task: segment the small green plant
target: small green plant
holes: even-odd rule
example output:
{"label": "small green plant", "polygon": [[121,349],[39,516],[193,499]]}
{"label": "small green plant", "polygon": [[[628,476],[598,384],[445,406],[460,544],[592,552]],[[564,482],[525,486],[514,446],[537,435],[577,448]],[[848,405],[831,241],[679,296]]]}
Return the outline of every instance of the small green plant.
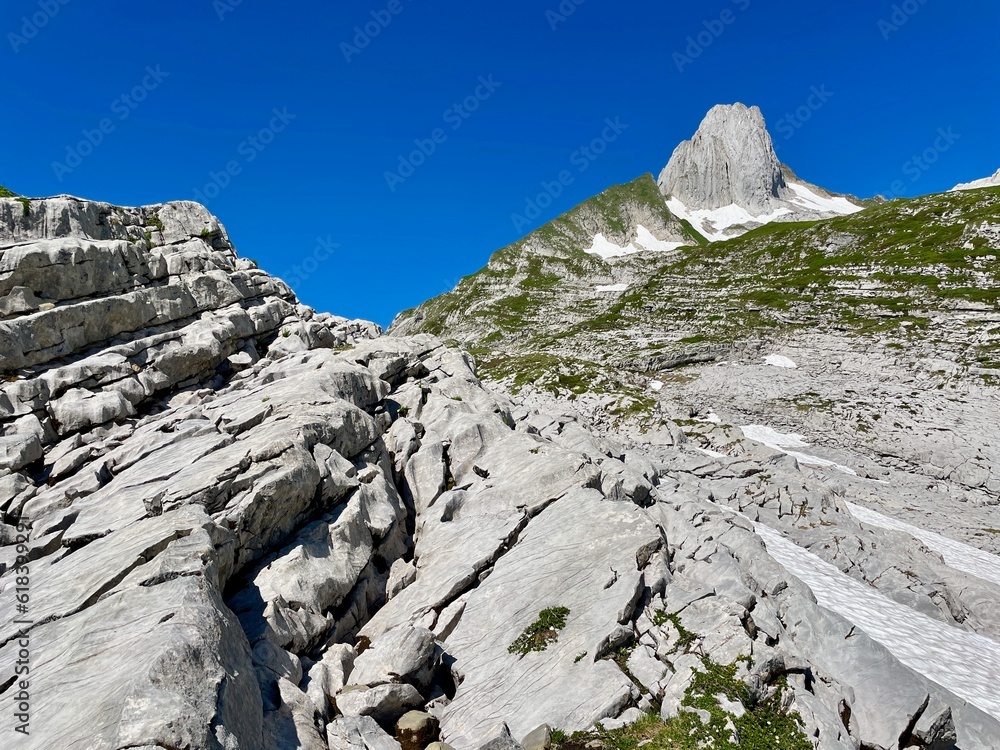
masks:
{"label": "small green plant", "polygon": [[30,199],[23,197],[17,197],[16,199],[22,206],[22,216],[29,216],[31,212],[31,203]]}
{"label": "small green plant", "polygon": [[698,636],[685,628],[681,623],[679,613],[668,614],[665,610],[658,610],[653,614],[652,621],[654,625],[661,627],[669,623],[672,624],[679,634],[679,638],[672,651],[673,653],[680,652],[686,652],[691,645],[698,639]]}
{"label": "small green plant", "polygon": [[206,227],[201,230],[200,235],[203,238],[207,238],[211,236],[211,230]]}
{"label": "small green plant", "polygon": [[564,607],[555,607],[541,611],[537,620],[526,628],[523,632],[508,648],[508,652],[523,656],[534,651],[538,652],[545,651],[549,644],[558,641],[558,632],[565,627],[570,610]]}
{"label": "small green plant", "polygon": [[[747,685],[736,677],[737,665],[721,666],[704,657],[701,669],[696,671],[691,685],[684,696],[679,714],[665,721],[655,712],[648,713],[633,724],[614,730],[596,729],[567,736],[564,732],[552,735],[553,746],[562,750],[672,750],[811,750],[812,744],[803,733],[800,716],[783,708],[784,679],[779,678],[771,695],[761,700],[754,700]],[[740,717],[727,713],[720,703],[718,696],[724,696],[728,701],[742,704],[744,711]]]}
{"label": "small green plant", "polygon": [[1,185],[0,186],[0,198],[13,198],[17,197],[17,194],[13,192]]}
{"label": "small green plant", "polygon": [[584,651],[575,657],[574,662],[574,663],[578,663],[584,659],[587,655],[588,651]]}
{"label": "small green plant", "polygon": [[283,329],[281,333],[282,337],[286,338],[291,336],[291,332],[289,329],[285,328],[286,329]]}
{"label": "small green plant", "polygon": [[262,403],[265,403],[271,400],[271,398],[269,397],[263,397],[262,399]]}
{"label": "small green plant", "polygon": [[164,226],[162,221],[160,218],[158,213],[154,213],[152,217],[148,221],[148,226],[151,226],[162,232],[164,230]]}
{"label": "small green plant", "polygon": [[397,412],[400,418],[406,418],[409,413],[409,408],[406,406],[400,406]]}
{"label": "small green plant", "polygon": [[554,745],[558,745],[566,742],[570,738],[563,730],[557,729],[553,729],[551,733],[551,740]]}
{"label": "small green plant", "polygon": [[453,395],[452,400],[460,402],[463,400],[461,396],[454,396]]}

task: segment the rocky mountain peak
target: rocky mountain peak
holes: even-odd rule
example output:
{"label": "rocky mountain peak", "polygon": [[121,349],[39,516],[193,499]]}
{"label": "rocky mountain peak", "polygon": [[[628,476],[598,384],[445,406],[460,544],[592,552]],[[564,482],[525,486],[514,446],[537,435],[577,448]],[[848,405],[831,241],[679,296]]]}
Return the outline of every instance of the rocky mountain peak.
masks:
{"label": "rocky mountain peak", "polygon": [[658,184],[671,212],[677,217],[690,222],[697,231],[712,241],[727,240],[768,222],[810,221],[858,212],[862,208],[854,198],[832,193],[799,179],[778,160],[761,109],[737,103],[732,105],[717,105],[710,110],[692,139],[681,143],[660,175]]}
{"label": "rocky mountain peak", "polygon": [[676,149],[658,180],[662,193],[680,200],[690,209],[717,209],[733,205],[740,206],[756,216],[774,211],[775,200],[784,197],[788,191],[761,109],[737,103],[730,105],[717,105],[709,111],[691,140],[682,142]]}

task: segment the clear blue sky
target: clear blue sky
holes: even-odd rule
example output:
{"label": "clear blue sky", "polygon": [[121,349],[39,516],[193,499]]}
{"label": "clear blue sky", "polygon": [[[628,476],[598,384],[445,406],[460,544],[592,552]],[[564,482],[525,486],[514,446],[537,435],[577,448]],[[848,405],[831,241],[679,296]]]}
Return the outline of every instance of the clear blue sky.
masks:
{"label": "clear blue sky", "polygon": [[[240,252],[274,274],[292,277],[296,265],[312,271],[293,280],[302,300],[320,309],[388,324],[396,312],[449,289],[459,277],[479,269],[493,251],[610,185],[661,169],[680,140],[689,137],[712,104],[740,101],[761,106],[774,134],[780,157],[804,178],[834,190],[866,196],[900,189],[903,196],[929,193],[993,173],[1000,165],[997,31],[1000,7],[994,0],[909,0],[897,4],[870,0],[827,2],[740,0],[672,2],[594,0],[558,1],[363,0],[357,3],[182,0],[165,5],[121,0],[6,0],[2,13],[3,137],[0,146],[0,184],[32,197],[64,193],[129,205],[215,195],[208,205],[226,224]],[[565,169],[574,179],[528,227],[511,219]],[[403,181],[386,178],[415,147],[416,138],[435,151]],[[605,131],[607,118],[626,126],[596,159],[573,154]],[[959,136],[933,155],[935,163],[917,166],[910,159],[935,146],[941,128]],[[361,49],[344,49],[367,21],[380,32]],[[780,120],[812,102],[804,124]],[[100,133],[100,145],[78,147],[88,129]],[[212,171],[230,183],[218,191],[210,187]],[[469,97],[475,112],[452,109]],[[317,244],[320,238],[340,245],[331,252]],[[810,101],[812,86],[828,93]]]}

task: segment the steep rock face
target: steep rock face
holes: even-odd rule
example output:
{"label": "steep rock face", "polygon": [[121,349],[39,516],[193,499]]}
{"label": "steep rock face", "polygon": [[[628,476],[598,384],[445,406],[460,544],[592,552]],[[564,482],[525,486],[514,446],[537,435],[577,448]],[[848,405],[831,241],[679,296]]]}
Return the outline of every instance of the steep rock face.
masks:
{"label": "steep rock face", "polygon": [[714,106],[705,117],[692,140],[681,142],[658,179],[659,188],[668,199],[668,206],[675,215],[690,222],[702,235],[714,241],[724,240],[766,223],[810,220],[854,213],[862,209],[856,200],[833,194],[800,179],[779,161],[760,108],[738,104]]}
{"label": "steep rock face", "polygon": [[662,192],[678,199],[690,209],[717,209],[736,204],[756,216],[771,213],[777,206],[778,199],[790,197],[761,109],[737,103],[733,105],[718,105],[709,111],[692,139],[681,143],[660,175],[658,182]]}

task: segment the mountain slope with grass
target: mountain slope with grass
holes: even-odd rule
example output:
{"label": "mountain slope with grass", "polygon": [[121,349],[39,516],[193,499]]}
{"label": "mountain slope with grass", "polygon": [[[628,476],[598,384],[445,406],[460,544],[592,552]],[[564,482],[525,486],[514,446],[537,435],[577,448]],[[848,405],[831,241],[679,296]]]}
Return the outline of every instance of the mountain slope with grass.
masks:
{"label": "mountain slope with grass", "polygon": [[707,244],[685,227],[691,241],[668,253],[647,252],[607,259],[586,253],[587,236],[568,232],[574,213],[587,210],[588,203],[493,256],[485,269],[463,280],[456,289],[400,316],[393,329],[402,332],[427,331],[453,338],[484,354],[564,356],[639,372],[720,356],[724,349],[749,341],[770,340],[801,330],[838,332],[850,338],[904,345],[946,358],[976,374],[990,377],[1000,366],[1000,342],[994,332],[1000,285],[996,260],[1000,247],[1000,188],[885,202],[849,216],[808,223],[768,224],[729,241]]}
{"label": "mountain slope with grass", "polygon": [[[986,188],[870,203],[849,214],[802,222],[774,221],[724,241],[693,240],[666,253],[648,252],[602,257],[586,253],[593,241],[584,234],[555,254],[532,239],[556,234],[559,220],[496,254],[484,270],[465,279],[455,290],[402,315],[389,333],[428,330],[461,343],[477,356],[482,375],[522,398],[569,400],[598,424],[647,431],[678,423],[707,450],[721,453],[731,440],[713,424],[764,425],[779,435],[803,435],[852,460],[821,459],[873,477],[897,477],[906,499],[895,499],[909,517],[993,551],[1000,548],[988,511],[1000,502],[1000,423],[997,389],[1000,379],[1000,187]],[[580,259],[569,269],[565,258]]]}
{"label": "mountain slope with grass", "polygon": [[[591,301],[599,308],[604,299],[596,291],[596,287],[641,279],[643,275],[630,260],[632,256],[669,255],[681,246],[705,244],[705,240],[686,223],[673,216],[662,200],[652,176],[648,174],[628,184],[616,186],[583,203],[514,244],[495,253],[483,270],[461,280],[455,290],[400,315],[394,323],[396,331],[420,330],[442,332],[466,341],[484,339],[490,342],[514,338],[543,322],[536,316],[550,305],[561,307],[582,320],[592,316]],[[574,312],[573,305],[578,300],[585,302],[583,309]],[[616,261],[608,263],[609,253]]]}

